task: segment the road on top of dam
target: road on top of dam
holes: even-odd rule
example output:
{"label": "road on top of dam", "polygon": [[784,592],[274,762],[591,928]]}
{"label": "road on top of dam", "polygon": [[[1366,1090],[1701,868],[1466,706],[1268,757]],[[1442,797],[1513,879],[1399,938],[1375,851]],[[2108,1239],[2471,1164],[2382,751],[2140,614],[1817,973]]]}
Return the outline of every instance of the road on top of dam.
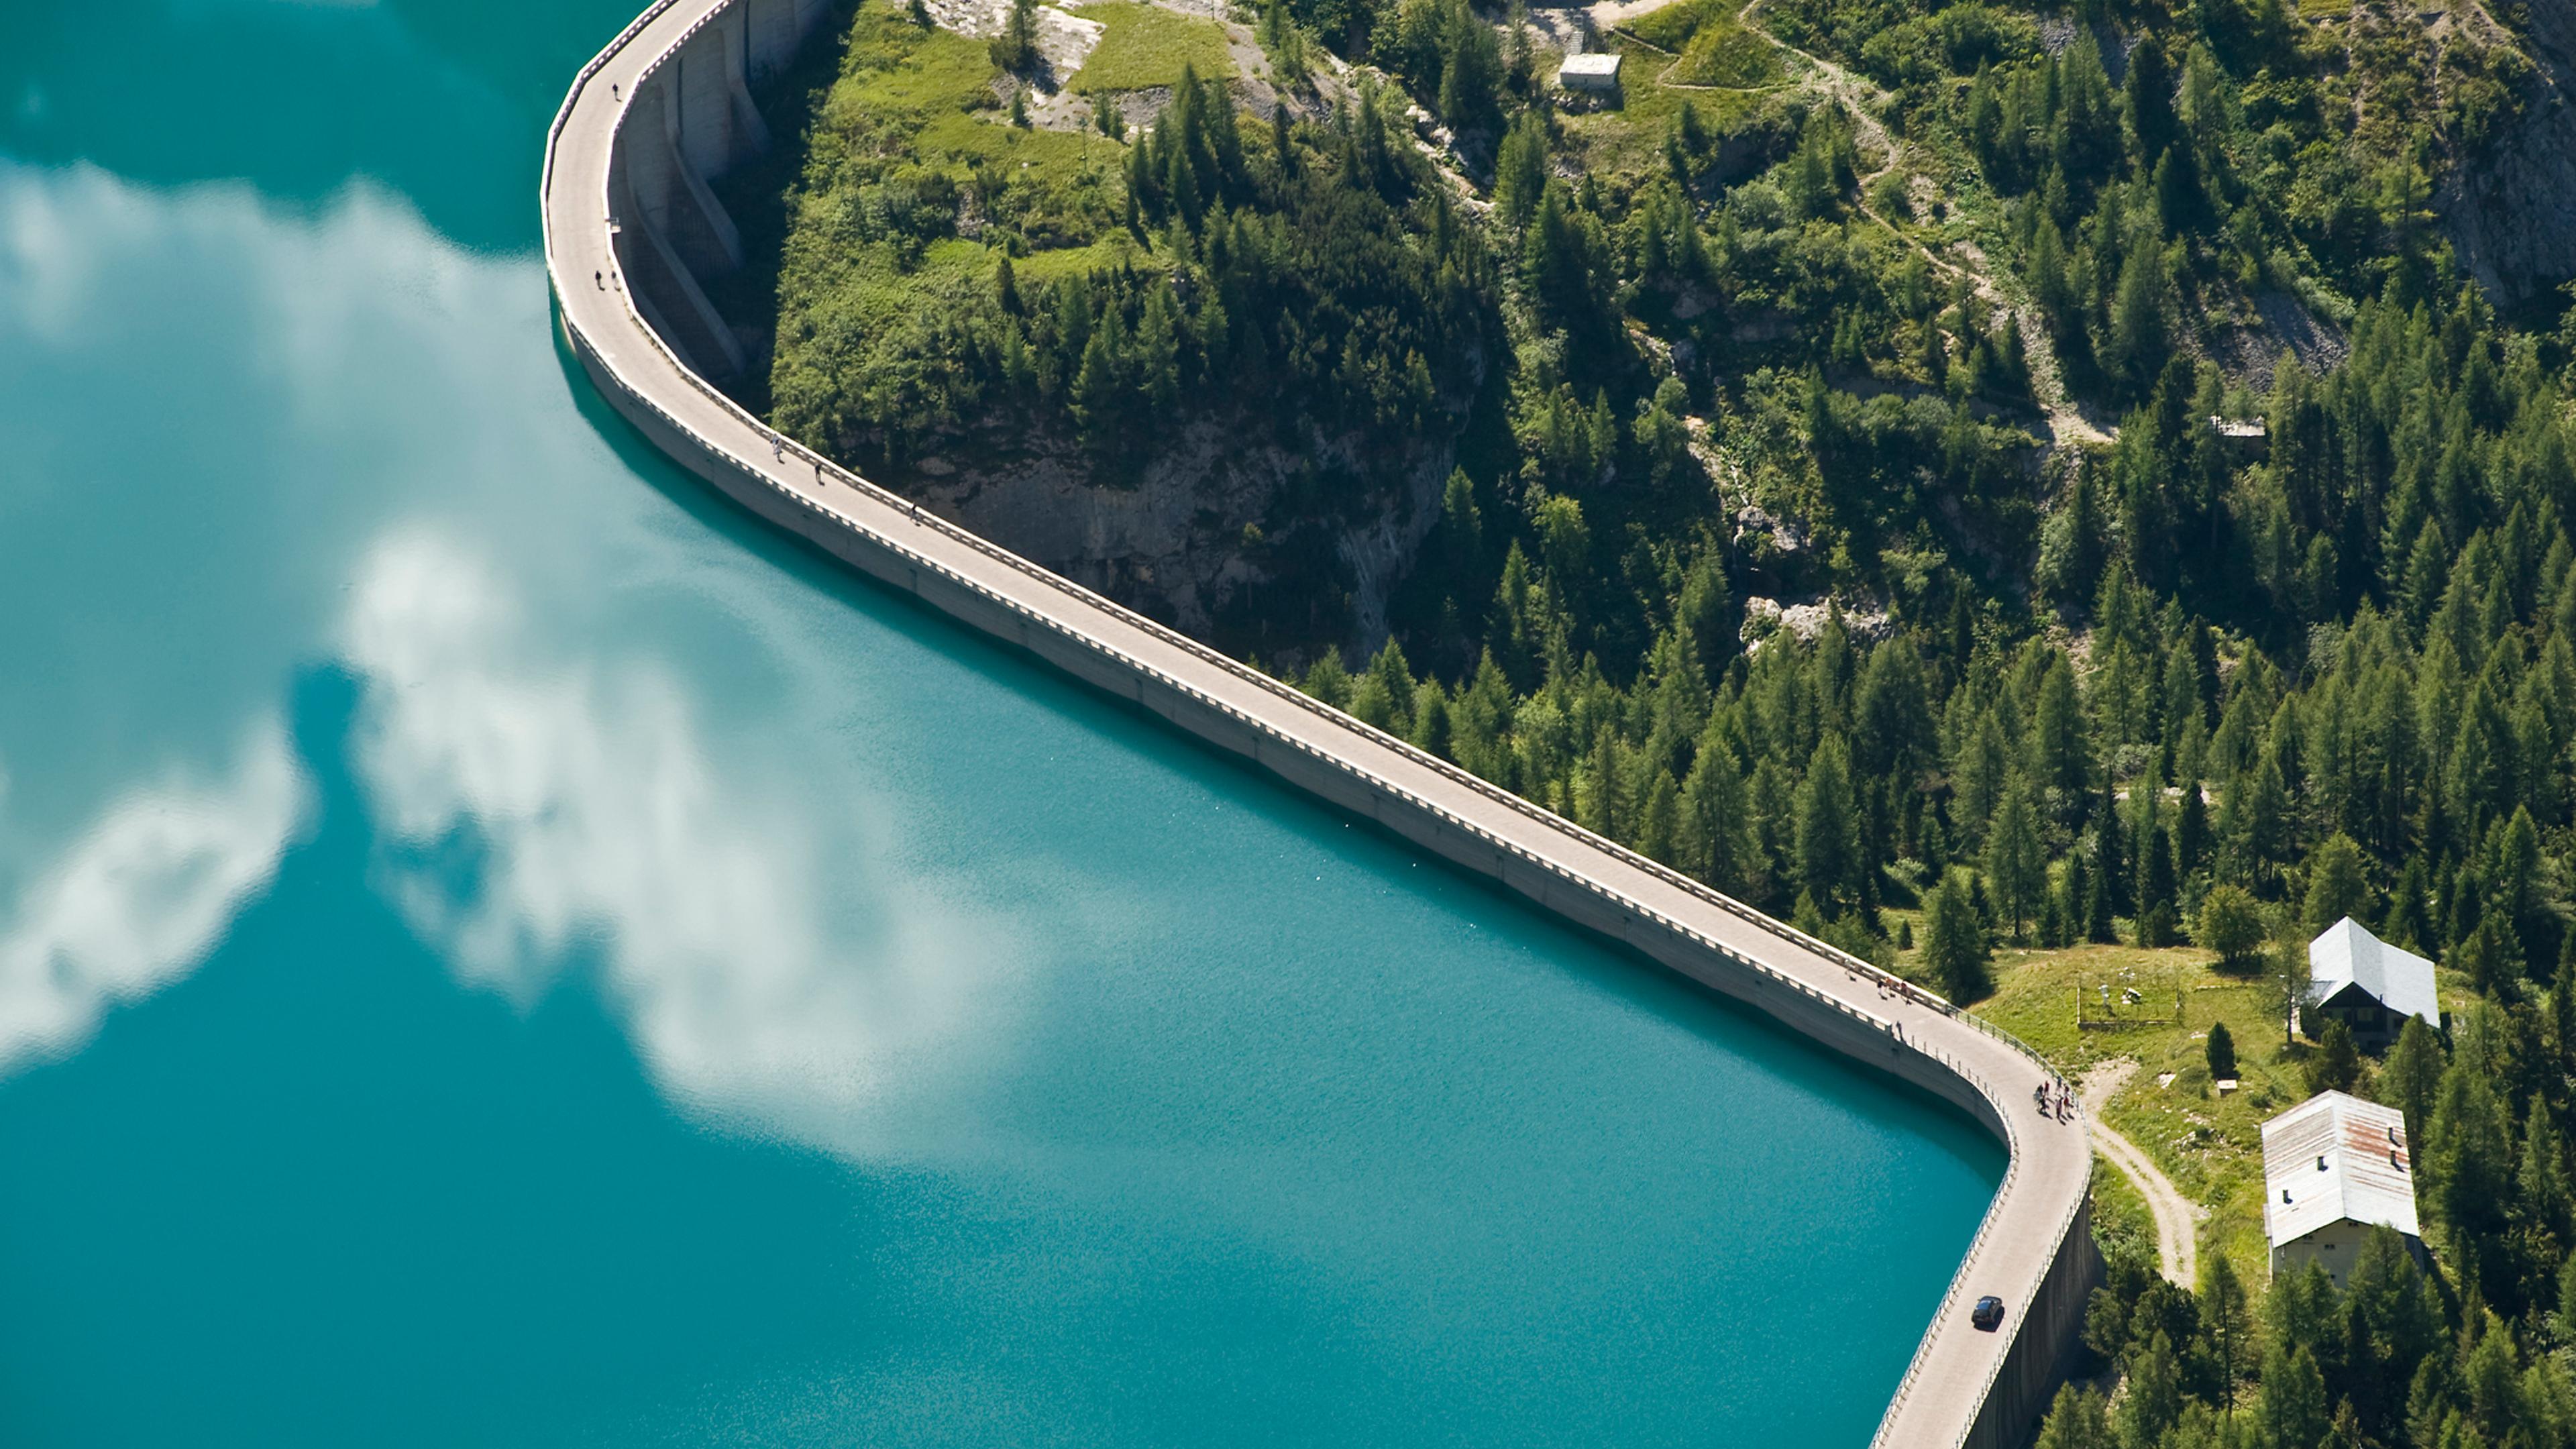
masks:
{"label": "road on top of dam", "polygon": [[[1864,1020],[1891,1024],[1907,1043],[1983,1093],[2006,1125],[2010,1166],[1961,1271],[1942,1300],[1875,1440],[1906,1449],[1965,1441],[2087,1194],[2092,1154],[2080,1107],[2067,1121],[2038,1110],[2040,1093],[2064,1094],[2065,1082],[2026,1049],[1862,966],[1298,694],[914,507],[779,437],[681,364],[651,331],[630,300],[611,229],[641,222],[611,217],[607,189],[619,125],[638,82],[728,0],[664,0],[610,45],[575,84],[552,135],[542,191],[548,265],[565,325],[577,347],[663,421],[751,480],[1052,627],[1398,796],[1426,803],[1457,825],[1637,910],[1676,923]],[[1991,1293],[2007,1306],[2002,1332],[1978,1331],[1970,1321],[1975,1299]]]}

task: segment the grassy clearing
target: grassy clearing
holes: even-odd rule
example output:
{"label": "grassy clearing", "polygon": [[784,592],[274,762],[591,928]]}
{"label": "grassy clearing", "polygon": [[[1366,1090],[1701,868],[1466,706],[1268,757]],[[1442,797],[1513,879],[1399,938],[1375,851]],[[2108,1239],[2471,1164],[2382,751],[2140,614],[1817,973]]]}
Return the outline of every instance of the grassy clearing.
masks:
{"label": "grassy clearing", "polygon": [[[1624,28],[1629,36],[1677,57],[1656,79],[1659,84],[1739,89],[1761,89],[1780,84],[1787,75],[1779,50],[1768,38],[1740,24],[1732,0],[1684,0],[1638,17]],[[1639,64],[1662,66],[1661,57],[1639,56]]]}
{"label": "grassy clearing", "polygon": [[1102,136],[1010,126],[996,93],[998,74],[983,40],[914,26],[899,5],[877,0],[857,15],[842,70],[824,104],[805,180],[804,207],[843,208],[867,224],[838,230],[863,232],[870,241],[914,230],[936,239],[940,229],[927,217],[884,219],[887,208],[943,183],[962,191],[982,175],[999,179],[1005,190],[985,211],[1035,249],[1086,245],[1114,220],[1121,148]]}
{"label": "grassy clearing", "polygon": [[1679,60],[1660,80],[1665,84],[1747,89],[1759,89],[1780,84],[1786,75],[1777,49],[1767,38],[1736,23],[1732,17],[1720,16],[1703,26],[1684,47]]}
{"label": "grassy clearing", "polygon": [[992,105],[991,84],[996,74],[985,43],[949,31],[921,31],[889,10],[873,9],[857,19],[842,73],[825,105],[823,123],[829,130],[918,128],[935,114],[959,112]]}
{"label": "grassy clearing", "polygon": [[[2284,1046],[2282,1025],[2261,979],[2217,973],[2207,952],[2194,948],[2146,949],[2122,945],[2085,945],[2056,951],[1999,949],[1995,961],[1996,991],[1973,1009],[1977,1015],[2014,1033],[2072,1076],[2107,1060],[2135,1059],[2139,1069],[2100,1114],[2103,1121],[2147,1151],[2184,1194],[2213,1211],[2201,1234],[2202,1250],[2225,1252],[2249,1282],[2262,1282],[2268,1273],[2261,1184],[2261,1123],[2309,1096],[2304,1076],[2310,1045]],[[2115,1002],[2123,985],[2135,985],[2147,1000],[2136,1007],[2114,1007],[2137,1023],[2107,1029],[2078,1027],[2075,1001],[2080,989],[2101,1015],[2100,984],[2111,981]],[[2223,1097],[2216,1092],[2205,1062],[2209,1027],[2225,1021],[2235,1044],[2240,1089]],[[2097,1182],[2097,1206],[2135,1199],[2125,1182],[2105,1193]],[[2460,981],[2445,977],[2444,1002],[2462,1006],[2471,996]],[[2145,1024],[2148,1016],[2171,1017],[2176,988],[2182,996],[2181,1019],[2173,1024]],[[1911,956],[1899,968],[1914,973]]]}
{"label": "grassy clearing", "polygon": [[1726,0],[1677,0],[1677,2],[1634,18],[1623,28],[1633,35],[1666,51],[1679,53],[1704,24],[1714,19],[1732,19],[1735,7]]}
{"label": "grassy clearing", "polygon": [[1176,85],[1185,66],[1193,68],[1201,79],[1224,79],[1236,74],[1224,26],[1212,21],[1185,16],[1159,6],[1130,0],[1109,0],[1075,8],[1073,13],[1105,25],[1097,45],[1067,85],[1079,93],[1115,92]]}
{"label": "grassy clearing", "polygon": [[[2252,1283],[2264,1281],[2267,1253],[2262,1231],[2260,1123],[2307,1096],[2301,1070],[2306,1049],[2283,1050],[2281,1027],[2259,981],[2211,972],[2207,953],[2191,948],[2153,950],[2117,945],[2088,945],[2060,951],[1998,951],[1996,964],[1997,992],[1976,1008],[1977,1014],[2012,1031],[2071,1074],[2106,1060],[2134,1058],[2139,1070],[2101,1113],[2106,1124],[2138,1143],[2188,1197],[2213,1209],[2201,1239],[2205,1250],[2226,1252]],[[2183,997],[2180,1023],[2087,1030],[2076,1025],[2075,996],[2082,989],[2099,1012],[2099,985],[2135,984],[2148,1001],[2130,1015],[2171,1016],[2176,986]],[[2205,1061],[2207,1033],[2213,1021],[2225,1021],[2236,1044],[2241,1090],[2221,1098],[2211,1084]]]}
{"label": "grassy clearing", "polygon": [[914,25],[897,0],[869,0],[852,21],[849,45],[808,140],[801,181],[792,193],[775,289],[778,327],[770,393],[784,414],[801,400],[828,395],[831,379],[850,375],[900,379],[942,319],[957,314],[959,300],[989,291],[1005,248],[1030,284],[1115,263],[1132,244],[1120,224],[1122,146],[1102,136],[1012,127],[996,95],[997,74],[984,41]]}
{"label": "grassy clearing", "polygon": [[1759,95],[1722,91],[1695,93],[1672,89],[1642,80],[1671,63],[1666,56],[1614,31],[1607,38],[1612,49],[1628,57],[1622,67],[1629,79],[1621,107],[1566,115],[1562,122],[1567,149],[1577,157],[1582,169],[1615,186],[1618,177],[1639,175],[1662,167],[1662,147],[1684,107],[1696,110],[1706,132],[1717,137],[1733,133],[1761,100]]}

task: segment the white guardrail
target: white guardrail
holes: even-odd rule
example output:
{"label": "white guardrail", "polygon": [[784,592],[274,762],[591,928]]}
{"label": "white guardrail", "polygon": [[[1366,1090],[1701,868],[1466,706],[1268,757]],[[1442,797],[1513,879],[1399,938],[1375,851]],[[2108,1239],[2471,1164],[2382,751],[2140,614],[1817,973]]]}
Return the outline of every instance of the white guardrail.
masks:
{"label": "white guardrail", "polygon": [[[2020,1038],[1939,996],[1511,793],[937,516],[924,513],[914,523],[1079,602],[1340,729],[1351,731],[1466,790],[1744,921],[1885,992],[1973,1027],[2019,1051],[2065,1089],[2064,1076]],[[1987,1100],[2004,1130],[2009,1164],[1995,1201],[2004,1201],[2018,1177],[2023,1155],[2013,1109],[1974,1068],[1924,1043],[1906,1039],[1896,1023],[1857,1007],[1664,915],[1617,889],[1494,834],[1358,765],[1278,729],[1089,634],[984,586],[886,535],[870,532],[879,545],[955,585],[1254,730],[1353,775],[1449,827],[1520,859],[1728,960],[1865,1024],[1951,1071]],[[891,508],[912,512],[909,502],[771,428],[696,373],[636,311],[629,288],[616,288],[625,316],[689,386],[732,417],[818,471]],[[556,146],[580,91],[613,57],[680,0],[656,0],[581,70],[551,124],[540,184],[540,206],[550,282],[561,297],[549,207]],[[631,399],[680,434],[782,498],[846,527],[861,525],[778,481],[684,423],[610,368],[605,368]],[[1995,1214],[1988,1211],[1942,1302],[1945,1307],[1962,1292],[1988,1245]],[[726,7],[714,5],[639,71],[629,95]],[[1886,1418],[1892,1419],[1920,1377],[1928,1333],[1892,1397]],[[2073,1199],[2053,1238],[2061,1243],[2084,1200]],[[615,212],[603,187],[601,225]],[[578,323],[558,308],[567,333],[579,334]]]}

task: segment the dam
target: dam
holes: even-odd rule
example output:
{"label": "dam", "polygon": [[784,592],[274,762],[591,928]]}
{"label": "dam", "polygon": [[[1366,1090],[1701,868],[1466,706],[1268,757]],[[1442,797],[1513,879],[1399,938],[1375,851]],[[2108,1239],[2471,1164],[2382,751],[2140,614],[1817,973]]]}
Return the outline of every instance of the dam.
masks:
{"label": "dam", "polygon": [[[1815,1041],[1954,1103],[1986,1127],[2010,1153],[2008,1175],[1880,1424],[1876,1444],[2009,1446],[2022,1440],[2074,1355],[2086,1299],[2100,1272],[2088,1221],[2089,1150],[2084,1122],[2044,1119],[2030,1104],[2067,1086],[2035,1053],[1927,993],[1577,827],[922,511],[770,430],[706,381],[742,368],[743,354],[698,278],[741,264],[740,240],[707,182],[772,144],[750,95],[754,76],[780,70],[832,13],[826,0],[658,0],[610,44],[577,79],[551,134],[542,193],[549,260],[569,341],[601,391],[655,444],[752,511],[866,572],[1327,802],[1766,1014]],[[1989,1333],[1969,1322],[1976,1298],[1992,1293],[2007,1304],[2006,1329]]]}
{"label": "dam", "polygon": [[[70,7],[0,3],[0,511],[10,669],[0,672],[0,1433],[11,1445],[1112,1444],[1864,1444],[1953,1293],[2019,1291],[1967,1257],[2006,1179],[2034,1162],[1961,1109],[1373,824],[892,586],[742,508],[638,433],[563,338],[532,195],[565,85],[642,0],[393,0],[376,6]],[[1845,1003],[1908,1030],[1917,1007],[1858,990]]]}

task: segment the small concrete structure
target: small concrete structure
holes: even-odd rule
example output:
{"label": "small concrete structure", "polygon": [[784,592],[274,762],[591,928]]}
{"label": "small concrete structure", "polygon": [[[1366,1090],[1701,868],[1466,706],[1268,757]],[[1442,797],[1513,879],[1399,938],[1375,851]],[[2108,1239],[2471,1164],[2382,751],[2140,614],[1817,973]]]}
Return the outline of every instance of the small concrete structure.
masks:
{"label": "small concrete structure", "polygon": [[2309,949],[2311,984],[2308,1000],[2300,1012],[2300,1030],[2312,1036],[2321,1034],[2327,1021],[2343,1021],[2359,1045],[2381,1048],[2392,1042],[2408,1016],[2418,1017],[2437,1030],[2441,1025],[2433,961],[2384,943],[2347,915],[2312,941]]}
{"label": "small concrete structure", "polygon": [[2320,1262],[2338,1286],[2345,1284],[2369,1230],[2382,1226],[2400,1234],[2419,1261],[2424,1257],[2402,1112],[2337,1091],[2326,1091],[2266,1122],[2262,1129],[2265,1176],[2265,1217],[2273,1277],[2312,1261]]}
{"label": "small concrete structure", "polygon": [[1619,88],[1619,76],[1622,57],[1618,53],[1595,52],[1569,55],[1564,58],[1558,76],[1558,85],[1564,89],[1615,93]]}
{"label": "small concrete structure", "polygon": [[2238,461],[2261,461],[2269,456],[2268,427],[2262,418],[2234,419],[2215,414],[2208,416],[2207,423],[2229,456]]}

